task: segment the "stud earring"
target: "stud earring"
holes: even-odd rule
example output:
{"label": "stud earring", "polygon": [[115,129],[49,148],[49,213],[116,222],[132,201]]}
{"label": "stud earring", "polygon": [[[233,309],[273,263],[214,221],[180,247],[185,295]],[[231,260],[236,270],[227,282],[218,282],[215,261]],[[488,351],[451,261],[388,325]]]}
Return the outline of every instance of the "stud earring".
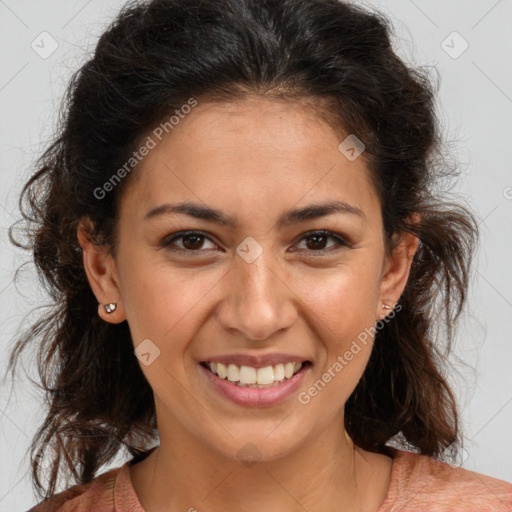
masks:
{"label": "stud earring", "polygon": [[104,309],[107,314],[113,313],[116,309],[117,307],[117,303],[109,303],[103,305]]}
{"label": "stud earring", "polygon": [[388,304],[383,304],[382,307],[386,309],[392,309],[391,306],[387,305]]}

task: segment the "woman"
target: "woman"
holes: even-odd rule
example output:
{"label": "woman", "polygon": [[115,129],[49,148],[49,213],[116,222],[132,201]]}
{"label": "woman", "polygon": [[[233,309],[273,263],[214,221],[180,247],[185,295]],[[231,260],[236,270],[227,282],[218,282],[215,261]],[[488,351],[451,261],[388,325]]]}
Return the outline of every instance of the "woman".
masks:
{"label": "woman", "polygon": [[[438,187],[447,167],[441,158],[432,86],[424,72],[408,68],[392,51],[386,18],[336,0],[155,0],[127,6],[99,41],[94,56],[75,75],[69,87],[61,132],[42,158],[40,168],[24,189],[34,259],[55,300],[55,312],[35,325],[13,352],[13,366],[22,349],[39,343],[40,370],[51,408],[33,443],[35,486],[46,499],[32,510],[162,512],[182,510],[392,511],[405,510],[511,510],[511,484],[439,461],[460,447],[460,429],[454,396],[445,379],[441,344],[449,344],[467,293],[469,269],[477,235],[475,217],[461,205],[448,204]],[[122,466],[99,474],[124,446],[133,457]],[[67,476],[74,485],[56,494],[57,479]]]}

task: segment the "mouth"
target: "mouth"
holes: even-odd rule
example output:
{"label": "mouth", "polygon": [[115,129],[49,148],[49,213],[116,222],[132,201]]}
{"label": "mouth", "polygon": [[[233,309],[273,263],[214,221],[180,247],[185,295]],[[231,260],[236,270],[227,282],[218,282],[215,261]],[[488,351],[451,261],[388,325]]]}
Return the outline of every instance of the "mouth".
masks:
{"label": "mouth", "polygon": [[257,367],[217,361],[201,361],[198,365],[199,372],[207,383],[207,387],[223,398],[242,406],[249,407],[268,407],[276,405],[284,401],[297,392],[303,381],[313,365],[309,360],[303,361],[292,361]]}
{"label": "mouth", "polygon": [[307,360],[302,362],[293,361],[260,367],[256,367],[245,365],[239,365],[231,363],[227,364],[213,361],[203,361],[199,364],[218,377],[240,387],[263,389],[271,387],[277,387],[297,374],[301,369],[311,365],[310,361]]}

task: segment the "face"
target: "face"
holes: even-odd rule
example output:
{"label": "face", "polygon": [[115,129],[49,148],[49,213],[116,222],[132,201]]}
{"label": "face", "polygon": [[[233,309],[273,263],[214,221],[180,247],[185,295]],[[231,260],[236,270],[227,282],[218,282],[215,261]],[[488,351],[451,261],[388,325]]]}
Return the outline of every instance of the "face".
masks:
{"label": "face", "polygon": [[[292,452],[335,425],[342,429],[344,405],[364,371],[372,347],[372,335],[361,338],[382,316],[382,302],[396,303],[407,280],[410,259],[387,257],[379,201],[362,156],[351,161],[337,148],[345,136],[339,134],[306,107],[254,98],[231,104],[199,104],[137,167],[137,176],[126,189],[121,201],[116,255],[103,276],[88,275],[99,302],[111,302],[115,294],[119,305],[116,322],[127,319],[135,348],[140,346],[141,367],[154,392],[161,441],[167,438],[200,444],[233,459],[251,442],[262,459],[271,460]],[[289,362],[304,363],[296,374],[264,389],[235,385],[236,380],[267,382],[271,373],[278,381]],[[219,378],[205,362],[225,364],[229,380]],[[181,203],[195,204],[195,209],[178,208]]]}

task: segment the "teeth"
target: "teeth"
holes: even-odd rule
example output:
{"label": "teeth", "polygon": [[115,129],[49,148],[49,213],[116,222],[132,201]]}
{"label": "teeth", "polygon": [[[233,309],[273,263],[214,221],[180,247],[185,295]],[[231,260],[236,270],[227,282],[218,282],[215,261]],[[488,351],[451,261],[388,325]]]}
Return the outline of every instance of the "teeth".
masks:
{"label": "teeth", "polygon": [[280,381],[284,379],[285,377],[285,373],[284,366],[283,364],[279,364],[275,366],[274,367],[274,380],[276,381]]}
{"label": "teeth", "polygon": [[[257,383],[261,385],[268,384],[272,384],[274,381],[274,370],[272,366],[266,366],[268,367],[260,368],[257,371]],[[247,382],[245,382],[241,379],[240,378],[241,383],[245,384]]]}
{"label": "teeth", "polygon": [[210,362],[209,366],[212,373],[217,374],[221,379],[226,379],[231,382],[236,382],[239,386],[256,387],[270,387],[290,378],[301,369],[303,363],[289,362],[285,364],[279,364],[256,369],[248,366],[238,366],[234,364],[228,364],[227,366],[222,363]]}
{"label": "teeth", "polygon": [[240,380],[240,373],[239,368],[238,366],[233,364],[229,364],[227,368],[227,379],[232,382],[235,382]]}
{"label": "teeth", "polygon": [[287,362],[284,368],[285,377],[290,379],[293,374],[295,366],[295,363],[291,362],[288,363]]}
{"label": "teeth", "polygon": [[225,365],[221,363],[216,364],[218,376],[221,378],[224,379],[227,377],[227,369]]}
{"label": "teeth", "polygon": [[259,375],[259,369],[257,373],[256,368],[245,366],[240,366],[239,378],[238,380],[242,383],[247,384],[251,384],[260,383],[258,375]]}

